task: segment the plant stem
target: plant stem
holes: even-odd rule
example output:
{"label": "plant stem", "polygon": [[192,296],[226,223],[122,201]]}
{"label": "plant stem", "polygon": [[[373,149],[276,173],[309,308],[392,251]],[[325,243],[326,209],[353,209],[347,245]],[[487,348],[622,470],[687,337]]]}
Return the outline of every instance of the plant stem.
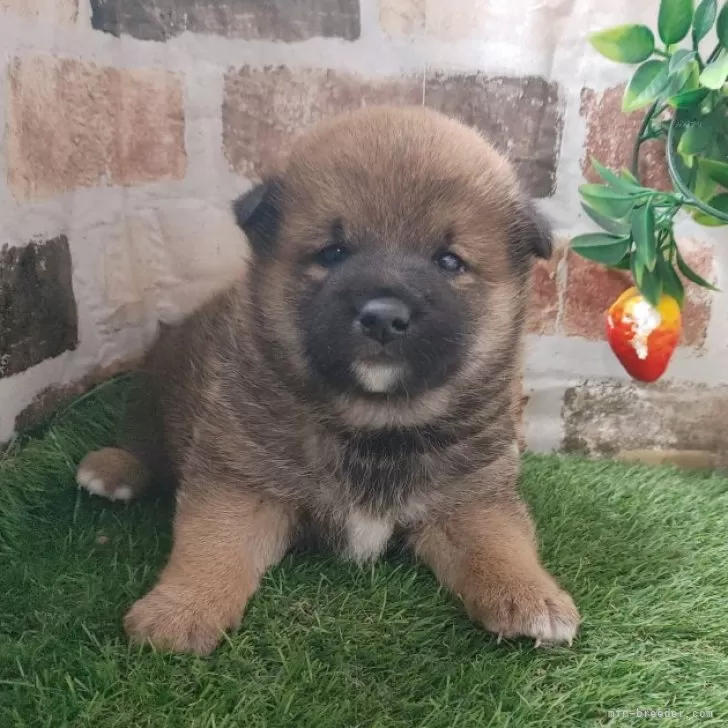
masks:
{"label": "plant stem", "polygon": [[658,101],[654,102],[645,115],[637,135],[633,150],[631,169],[632,174],[641,182],[639,175],[639,158],[641,145],[646,139],[644,138],[647,128],[656,114],[659,103]]}
{"label": "plant stem", "polygon": [[722,49],[722,46],[719,42],[713,50],[707,60],[706,65],[708,65],[712,62],[717,59]]}

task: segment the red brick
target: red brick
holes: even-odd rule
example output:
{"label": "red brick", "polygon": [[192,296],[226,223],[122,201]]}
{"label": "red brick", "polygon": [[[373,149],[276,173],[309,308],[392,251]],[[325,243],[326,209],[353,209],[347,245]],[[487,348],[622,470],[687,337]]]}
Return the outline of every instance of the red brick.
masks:
{"label": "red brick", "polygon": [[545,335],[552,335],[556,333],[559,304],[558,267],[564,255],[564,248],[558,248],[550,260],[546,261],[540,260],[535,266],[532,279],[527,331],[531,333]]}
{"label": "red brick", "polygon": [[[581,97],[581,113],[586,122],[587,130],[585,152],[582,162],[582,170],[585,178],[590,182],[599,183],[601,179],[592,168],[591,161],[592,156],[609,169],[631,168],[633,148],[645,111],[640,111],[629,114],[622,113],[621,106],[625,85],[619,85],[600,94],[590,89],[583,89]],[[659,189],[671,190],[672,186],[667,168],[664,148],[664,144],[656,140],[642,144],[639,169],[643,184]]]}
{"label": "red brick", "polygon": [[93,28],[118,36],[125,34],[144,40],[164,41],[186,32],[211,34],[251,40],[303,41],[315,37],[335,37],[354,41],[360,34],[360,10],[358,0],[224,0],[115,0],[91,0],[91,22]]}
{"label": "red brick", "polygon": [[608,308],[621,292],[631,285],[631,278],[624,272],[611,270],[601,265],[589,261],[570,251],[567,256],[567,279],[564,303],[564,328],[567,336],[578,336],[593,340],[600,340],[604,338],[604,317]]}
{"label": "red brick", "polygon": [[78,329],[77,310],[72,283],[72,263],[68,239],[63,235],[50,240],[30,242],[22,247],[3,246],[0,251],[0,378],[19,373],[44,361],[75,349],[78,344]]}
{"label": "red brick", "polygon": [[421,79],[406,78],[372,81],[354,75],[329,71],[293,71],[284,67],[260,69],[244,68],[231,70],[226,74],[223,108],[223,135],[225,154],[233,170],[251,179],[257,178],[266,170],[274,166],[276,158],[289,150],[295,136],[307,128],[336,113],[360,107],[381,104],[419,104],[422,99]]}
{"label": "red brick", "polygon": [[[634,284],[628,272],[611,270],[602,265],[589,261],[570,251],[567,258],[567,280],[564,307],[564,327],[566,335],[583,337],[592,340],[604,340],[605,315],[608,308],[622,291]],[[684,280],[686,295],[683,311],[683,332],[681,345],[698,348],[704,344],[710,318],[713,293],[700,288],[691,282]],[[710,247],[688,240],[680,240],[679,245],[686,262],[697,272],[710,281],[715,283],[713,251]]]}
{"label": "red brick", "polygon": [[[284,67],[258,70],[244,67],[230,70],[226,76],[223,109],[223,134],[225,154],[233,170],[249,178],[255,178],[272,166],[277,156],[286,152],[297,134],[322,119],[343,111],[378,104],[422,104],[422,80],[419,76],[371,79],[356,75],[331,71],[308,70],[296,72]],[[537,77],[510,78],[504,77],[487,77],[482,74],[448,75],[437,73],[428,78],[426,89],[426,104],[477,128],[511,158],[526,188],[535,196],[542,197],[552,194],[555,184],[555,173],[560,141],[561,123],[557,86]]]}
{"label": "red brick", "polygon": [[153,181],[183,178],[186,168],[182,87],[178,78],[166,72],[155,70],[119,70],[71,59],[57,59],[46,55],[13,60],[9,73],[10,97],[7,142],[8,176],[11,189],[17,199],[26,200],[43,198],[81,187],[89,187],[103,184],[134,185]]}
{"label": "red brick", "polygon": [[562,112],[557,84],[537,76],[510,77],[500,76],[487,76],[481,73],[469,74],[452,74],[436,73],[427,78],[425,103],[429,106],[454,116],[482,131],[512,162],[526,190],[535,197],[542,198],[554,195],[556,184],[556,168],[560,149],[562,129]]}

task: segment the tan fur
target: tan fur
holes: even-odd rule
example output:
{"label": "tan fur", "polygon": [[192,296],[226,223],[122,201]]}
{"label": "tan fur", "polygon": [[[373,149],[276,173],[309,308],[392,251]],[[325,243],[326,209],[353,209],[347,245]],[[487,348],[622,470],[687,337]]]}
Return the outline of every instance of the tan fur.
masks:
{"label": "tan fur", "polygon": [[501,638],[525,636],[535,639],[537,644],[566,641],[571,644],[580,621],[579,614],[571,598],[541,565],[535,541],[535,530],[525,507],[518,500],[503,500],[495,504],[471,505],[455,509],[434,523],[429,524],[411,535],[411,544],[418,557],[428,564],[441,582],[461,598],[470,617]]}
{"label": "tan fur", "polygon": [[153,590],[134,605],[125,618],[125,629],[134,642],[150,642],[158,648],[204,654],[211,652],[225,631],[238,626],[247,602],[257,588],[263,573],[282,558],[290,545],[294,524],[292,516],[284,507],[245,492],[232,491],[212,482],[205,485],[204,497],[190,495],[183,485],[179,493],[174,525],[174,546],[168,562]]}
{"label": "tan fur", "polygon": [[117,448],[104,448],[87,454],[78,467],[77,478],[78,484],[93,493],[113,499],[129,500],[137,498],[144,492],[150,483],[150,473],[144,464],[136,457],[127,451]]}
{"label": "tan fur", "polygon": [[[504,635],[570,641],[580,620],[573,603],[539,564],[531,521],[516,492],[522,336],[527,301],[532,241],[538,237],[537,224],[510,166],[477,132],[428,109],[372,108],[329,120],[301,137],[273,175],[279,181],[274,252],[255,255],[243,277],[183,321],[161,331],[141,370],[149,389],[138,401],[146,416],[130,411],[130,424],[152,423],[122,447],[89,454],[79,470],[79,481],[104,483],[103,494],[132,479],[136,496],[150,479],[179,482],[173,551],[156,587],[132,607],[124,623],[131,638],[175,651],[210,652],[224,631],[236,626],[265,569],[278,561],[289,547],[309,537],[355,559],[373,558],[385,548],[391,530],[405,533],[416,552],[448,587],[462,595],[470,614],[487,628]],[[311,263],[331,234],[332,221],[339,221],[341,235],[372,246],[378,257],[369,270],[384,287],[398,285],[398,257],[431,263],[434,249],[446,243],[469,263],[466,272],[452,279],[439,276],[433,284],[454,292],[468,315],[468,348],[462,364],[452,376],[412,397],[368,399],[349,391],[330,391],[312,376],[298,304],[306,292],[327,282],[328,270]],[[252,229],[251,242],[263,249],[269,242]]]}

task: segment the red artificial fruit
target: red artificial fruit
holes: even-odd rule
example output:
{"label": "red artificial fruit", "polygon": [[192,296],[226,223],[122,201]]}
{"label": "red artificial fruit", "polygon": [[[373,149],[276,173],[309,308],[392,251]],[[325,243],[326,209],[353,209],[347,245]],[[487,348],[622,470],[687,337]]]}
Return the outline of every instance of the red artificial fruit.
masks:
{"label": "red artificial fruit", "polygon": [[620,295],[610,307],[607,313],[606,332],[608,341],[615,355],[625,369],[634,379],[646,382],[654,382],[665,372],[680,339],[682,324],[680,307],[675,299],[663,293],[656,309],[639,293],[637,287],[631,287]]}

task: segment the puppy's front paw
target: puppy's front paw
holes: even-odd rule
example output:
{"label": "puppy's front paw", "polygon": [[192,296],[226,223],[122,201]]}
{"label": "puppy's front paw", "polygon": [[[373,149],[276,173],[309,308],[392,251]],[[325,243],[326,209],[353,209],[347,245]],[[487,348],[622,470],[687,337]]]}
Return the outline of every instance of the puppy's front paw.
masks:
{"label": "puppy's front paw", "polygon": [[161,584],[132,606],[124,620],[124,627],[131,641],[137,643],[148,643],[161,650],[207,655],[214,650],[226,630],[239,626],[243,610],[229,610],[225,616],[211,606],[212,600],[204,599],[180,586]]}
{"label": "puppy's front paw", "polygon": [[471,617],[482,624],[488,630],[502,638],[528,637],[534,639],[537,647],[543,643],[555,644],[564,643],[571,645],[580,624],[580,615],[570,595],[559,587],[548,573],[544,572],[541,578],[526,577],[522,582],[515,579],[506,583],[489,584],[477,590],[474,598],[465,600],[466,607]]}

